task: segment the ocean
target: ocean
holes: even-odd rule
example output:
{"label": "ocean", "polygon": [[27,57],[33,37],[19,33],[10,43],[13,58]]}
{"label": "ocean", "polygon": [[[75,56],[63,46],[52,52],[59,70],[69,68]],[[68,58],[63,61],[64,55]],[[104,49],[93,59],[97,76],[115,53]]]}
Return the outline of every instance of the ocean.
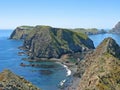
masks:
{"label": "ocean", "polygon": [[[24,52],[17,47],[22,46],[23,41],[21,40],[12,40],[8,39],[13,30],[0,30],[0,72],[4,70],[5,69],[9,69],[16,74],[21,76],[33,83],[35,85],[39,87],[43,90],[58,90],[59,84],[61,84],[61,80],[62,81],[64,82],[68,76],[68,67],[66,70],[65,66],[62,65],[58,63],[52,62],[30,62],[23,60],[23,58],[27,58],[29,56],[23,55],[21,56],[17,54],[20,52]],[[97,35],[92,35],[88,36],[94,41],[95,48],[96,47],[101,43],[103,39],[107,37],[111,37],[115,39],[120,46],[120,35],[116,34],[99,34]],[[22,63],[29,65],[36,64],[36,66],[34,67],[31,66],[25,67],[20,66],[21,62]]]}
{"label": "ocean", "polygon": [[21,55],[23,56],[18,55],[18,52],[23,52],[23,51],[18,49],[19,46],[22,46],[23,41],[21,40],[12,40],[8,39],[13,30],[0,30],[0,72],[4,70],[5,69],[9,69],[16,74],[21,76],[33,83],[35,85],[39,87],[43,90],[57,90],[61,81],[66,79],[67,77],[67,69],[60,64],[59,63],[49,62],[37,62],[35,67],[30,66],[28,67],[24,67],[20,66],[21,63],[28,64],[32,65],[30,64],[34,63],[35,65],[35,62],[30,62],[23,60],[23,58],[27,58],[27,56],[25,55]]}

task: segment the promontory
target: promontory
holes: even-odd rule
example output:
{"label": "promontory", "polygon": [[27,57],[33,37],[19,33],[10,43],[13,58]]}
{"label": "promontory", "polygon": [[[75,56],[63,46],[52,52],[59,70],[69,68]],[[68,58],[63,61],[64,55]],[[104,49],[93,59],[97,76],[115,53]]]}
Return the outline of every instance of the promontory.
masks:
{"label": "promontory", "polygon": [[93,41],[86,35],[82,33],[78,32],[71,31],[70,29],[59,28],[55,28],[48,26],[44,26],[38,25],[34,27],[30,26],[21,26],[16,28],[13,32],[10,37],[10,39],[15,39],[20,40],[18,39],[23,39],[24,41],[23,47],[28,51],[30,57],[33,58],[37,57],[38,58],[60,58],[62,55],[67,54],[79,52],[85,51],[90,49],[94,49]]}

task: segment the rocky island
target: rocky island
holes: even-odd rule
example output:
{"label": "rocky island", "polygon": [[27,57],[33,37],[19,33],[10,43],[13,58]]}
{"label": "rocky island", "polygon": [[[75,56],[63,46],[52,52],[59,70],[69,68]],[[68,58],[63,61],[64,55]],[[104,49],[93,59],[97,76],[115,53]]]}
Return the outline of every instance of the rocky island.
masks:
{"label": "rocky island", "polygon": [[114,26],[115,27],[111,29],[113,30],[110,30],[110,33],[115,33],[120,34],[120,22],[119,22]]}
{"label": "rocky island", "polygon": [[33,59],[34,58],[60,58],[62,55],[67,54],[79,52],[85,51],[90,49],[94,49],[93,41],[92,40],[88,38],[88,36],[82,33],[75,32],[68,29],[56,28],[55,28],[48,26],[41,26],[40,25],[33,27],[25,26],[21,26],[16,28],[12,34],[11,33],[10,39],[15,39],[19,40],[20,39],[24,39],[24,41],[23,48],[27,50],[28,51],[28,55]]}
{"label": "rocky island", "polygon": [[83,28],[75,28],[77,29],[72,29],[72,31],[79,32],[83,33],[87,35],[93,35],[100,34],[104,34],[108,32],[103,29],[99,30],[96,28],[91,28],[87,29]]}
{"label": "rocky island", "polygon": [[31,83],[23,78],[23,77],[18,76],[13,73],[9,70],[4,70],[4,71],[0,73],[0,90],[40,90],[40,89],[33,85],[31,84],[33,83]]}

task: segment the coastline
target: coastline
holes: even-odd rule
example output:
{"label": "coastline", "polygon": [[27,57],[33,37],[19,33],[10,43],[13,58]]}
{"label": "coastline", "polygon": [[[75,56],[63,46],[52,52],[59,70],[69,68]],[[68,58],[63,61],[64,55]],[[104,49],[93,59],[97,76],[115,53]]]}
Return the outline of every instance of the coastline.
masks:
{"label": "coastline", "polygon": [[[69,62],[65,62],[69,60],[66,58],[61,58],[59,59],[53,58],[46,60],[45,58],[39,59],[38,58],[35,60],[27,58],[26,60],[29,62],[40,62],[38,61],[44,62],[48,61],[57,63],[61,65],[66,69],[67,73],[66,78],[62,80],[59,84],[58,90],[77,90],[78,84],[79,86],[80,78],[79,77],[75,77],[74,74],[77,70],[77,65],[74,63],[71,62],[67,63]],[[28,65],[23,65],[26,66]]]}
{"label": "coastline", "polygon": [[[59,63],[64,67],[65,67],[67,71],[67,76],[66,74],[67,78],[61,81],[60,84],[64,85],[62,86],[64,87],[57,89],[60,90],[77,90],[78,84],[79,86],[80,78],[79,77],[75,77],[74,74],[77,70],[77,65],[76,65],[73,63],[66,63],[64,60],[60,60],[63,62],[56,62]],[[67,79],[68,79],[68,80],[67,81]]]}

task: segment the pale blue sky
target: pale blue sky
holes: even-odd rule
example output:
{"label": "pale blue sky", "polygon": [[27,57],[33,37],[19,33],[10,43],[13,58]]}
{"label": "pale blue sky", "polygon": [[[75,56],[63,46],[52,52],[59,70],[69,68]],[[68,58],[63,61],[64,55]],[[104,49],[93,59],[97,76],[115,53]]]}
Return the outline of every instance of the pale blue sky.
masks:
{"label": "pale blue sky", "polygon": [[17,26],[26,25],[48,25],[56,27],[76,28],[82,27],[85,28],[112,28],[120,19],[120,0],[0,0],[0,28],[7,28],[5,29],[11,28],[13,29],[17,27]]}

